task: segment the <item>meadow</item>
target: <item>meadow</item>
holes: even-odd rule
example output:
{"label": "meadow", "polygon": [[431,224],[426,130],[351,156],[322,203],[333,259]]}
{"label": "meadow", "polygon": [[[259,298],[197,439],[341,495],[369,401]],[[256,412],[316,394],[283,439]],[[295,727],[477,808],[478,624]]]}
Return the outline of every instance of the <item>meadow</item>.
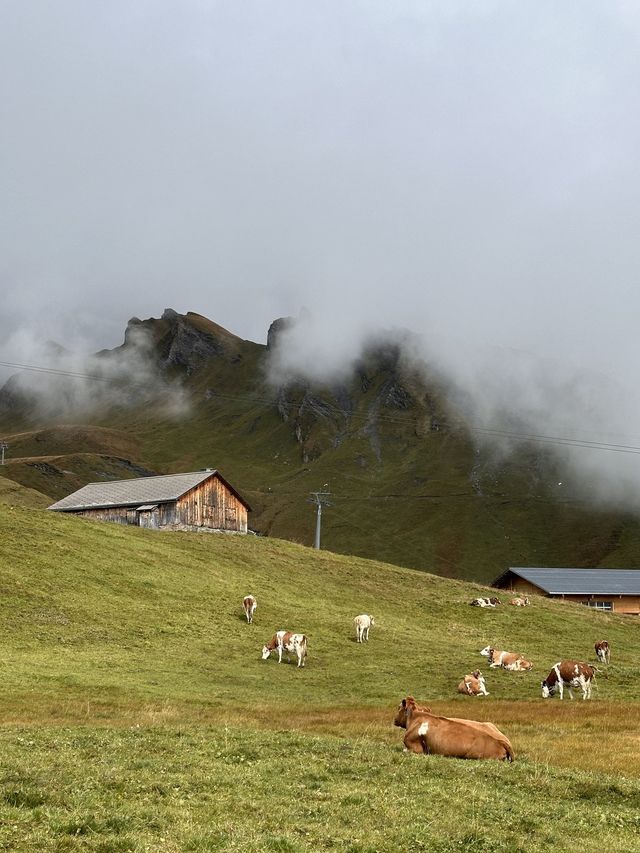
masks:
{"label": "meadow", "polygon": [[[467,603],[485,587],[255,536],[162,533],[89,522],[29,508],[0,503],[0,636],[3,670],[0,705],[0,849],[57,851],[310,850],[536,850],[545,848],[625,851],[639,849],[640,807],[638,667],[640,636],[637,621],[537,598],[530,608],[472,609]],[[391,725],[396,705],[410,693],[440,713],[492,720],[510,736],[517,755],[514,765],[409,756],[402,753],[402,732]],[[599,675],[593,702],[541,700],[539,681],[561,656],[594,661],[593,642],[604,637],[612,644],[612,664]],[[280,627],[309,635],[307,667],[261,660],[261,645]],[[478,653],[488,642],[522,652],[536,664],[532,674],[489,670]],[[455,695],[460,677],[480,665],[491,695],[483,700]],[[359,612],[372,612],[377,619],[368,644],[356,644],[351,619]],[[245,624],[241,598],[250,591],[259,599],[254,625]]]}

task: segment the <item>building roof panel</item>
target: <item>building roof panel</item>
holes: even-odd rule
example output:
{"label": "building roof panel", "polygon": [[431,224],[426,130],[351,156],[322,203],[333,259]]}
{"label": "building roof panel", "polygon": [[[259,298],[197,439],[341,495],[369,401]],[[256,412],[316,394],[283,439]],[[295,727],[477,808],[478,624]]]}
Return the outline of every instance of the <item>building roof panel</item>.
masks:
{"label": "building roof panel", "polygon": [[566,568],[518,568],[511,567],[508,571],[539,587],[549,594],[631,595],[640,595],[640,569]]}
{"label": "building roof panel", "polygon": [[49,510],[62,511],[76,511],[85,509],[165,503],[177,500],[193,488],[217,473],[216,469],[209,469],[205,471],[104,482],[90,483],[50,506]]}

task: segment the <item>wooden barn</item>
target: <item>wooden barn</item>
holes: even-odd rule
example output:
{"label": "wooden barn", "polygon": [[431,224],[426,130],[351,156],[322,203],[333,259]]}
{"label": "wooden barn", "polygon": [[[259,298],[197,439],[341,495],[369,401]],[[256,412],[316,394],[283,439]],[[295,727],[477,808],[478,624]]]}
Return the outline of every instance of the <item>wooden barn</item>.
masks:
{"label": "wooden barn", "polygon": [[155,529],[178,530],[198,530],[207,529],[246,533],[249,505],[231,485],[214,468],[197,472],[140,478],[136,479],[91,483],[48,507],[51,511],[71,513],[88,518]]}
{"label": "wooden barn", "polygon": [[600,611],[634,615],[640,615],[640,569],[559,568],[510,568],[493,582],[492,587],[528,595],[536,594],[580,603]]}

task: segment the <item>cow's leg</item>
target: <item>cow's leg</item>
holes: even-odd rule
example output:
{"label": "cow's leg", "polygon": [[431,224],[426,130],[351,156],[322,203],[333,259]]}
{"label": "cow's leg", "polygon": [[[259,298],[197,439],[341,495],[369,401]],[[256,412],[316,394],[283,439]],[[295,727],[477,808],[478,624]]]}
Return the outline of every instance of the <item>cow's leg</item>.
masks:
{"label": "cow's leg", "polygon": [[573,696],[572,687],[573,686],[570,681],[567,686],[567,687],[571,701],[575,697]]}
{"label": "cow's leg", "polygon": [[558,690],[560,698],[560,700],[563,700],[563,691],[564,693],[563,683],[560,679],[558,682]]}
{"label": "cow's leg", "polygon": [[421,754],[425,753],[423,738],[418,733],[418,726],[415,726],[407,732],[403,740],[405,748],[405,751]]}
{"label": "cow's leg", "polygon": [[280,645],[278,647],[278,662],[280,663],[282,659],[283,647],[284,646]]}

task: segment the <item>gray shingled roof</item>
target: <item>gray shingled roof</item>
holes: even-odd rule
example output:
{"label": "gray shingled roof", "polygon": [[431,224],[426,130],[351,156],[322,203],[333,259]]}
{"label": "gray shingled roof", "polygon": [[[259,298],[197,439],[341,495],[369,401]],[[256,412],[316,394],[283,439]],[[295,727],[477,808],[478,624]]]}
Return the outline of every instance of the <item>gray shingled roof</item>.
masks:
{"label": "gray shingled roof", "polygon": [[104,508],[118,506],[138,506],[146,504],[157,504],[175,501],[202,482],[216,474],[216,470],[210,469],[205,471],[104,482],[90,483],[47,508],[51,510],[60,511],[69,511],[93,508]]}
{"label": "gray shingled roof", "polygon": [[509,571],[534,584],[550,594],[632,595],[640,595],[640,569],[602,569],[594,568],[590,569],[574,568],[512,568]]}

